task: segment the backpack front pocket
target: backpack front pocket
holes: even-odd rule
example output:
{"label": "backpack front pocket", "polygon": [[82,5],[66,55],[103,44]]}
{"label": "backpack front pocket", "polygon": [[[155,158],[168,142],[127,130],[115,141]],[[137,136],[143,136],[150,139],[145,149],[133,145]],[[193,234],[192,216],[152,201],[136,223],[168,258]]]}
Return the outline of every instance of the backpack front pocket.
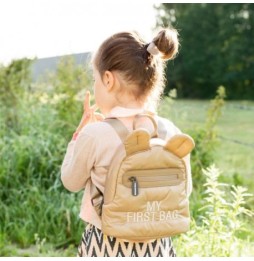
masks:
{"label": "backpack front pocket", "polygon": [[171,168],[167,169],[160,169],[138,170],[134,170],[128,171],[123,174],[123,178],[122,182],[124,186],[131,188],[132,188],[132,193],[135,197],[138,193],[138,189],[140,188],[161,187],[172,186],[180,184],[181,182],[185,180],[184,173],[181,169],[175,168]]}

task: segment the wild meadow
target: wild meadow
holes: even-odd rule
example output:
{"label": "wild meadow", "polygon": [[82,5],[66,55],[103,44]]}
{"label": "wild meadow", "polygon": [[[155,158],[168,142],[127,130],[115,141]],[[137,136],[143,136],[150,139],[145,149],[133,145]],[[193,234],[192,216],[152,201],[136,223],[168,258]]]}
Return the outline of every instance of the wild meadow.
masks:
{"label": "wild meadow", "polygon": [[[86,89],[93,93],[89,69],[75,66],[72,60],[62,60],[55,73],[35,83],[31,82],[29,71],[29,60],[17,60],[7,67],[0,67],[0,209],[0,256],[75,256],[85,224],[78,217],[83,192],[71,193],[64,188],[60,179],[60,167],[68,144],[82,115],[82,103]],[[171,120],[183,131],[191,135],[197,144],[192,154],[193,191],[190,200],[190,208],[192,217],[191,228],[187,233],[174,237],[173,242],[178,256],[254,256],[254,234],[253,230],[254,216],[254,183],[253,179],[254,169],[253,157],[254,153],[253,124],[254,103],[243,101],[227,101],[226,90],[223,86],[219,86],[212,100],[179,100],[173,90],[162,100],[158,111],[160,115]]]}

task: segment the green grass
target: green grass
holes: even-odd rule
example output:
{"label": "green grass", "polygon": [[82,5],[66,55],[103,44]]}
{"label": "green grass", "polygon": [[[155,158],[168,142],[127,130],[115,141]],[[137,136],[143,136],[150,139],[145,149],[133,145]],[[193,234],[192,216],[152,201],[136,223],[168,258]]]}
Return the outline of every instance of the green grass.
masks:
{"label": "green grass", "polygon": [[[253,158],[254,154],[254,102],[246,101],[226,101],[224,106],[222,109],[222,113],[215,128],[218,141],[213,155],[215,165],[223,172],[219,179],[221,182],[233,185],[239,185],[247,188],[250,193],[254,194],[254,162]],[[208,109],[210,101],[200,100],[174,100],[173,102],[163,101],[159,110],[161,115],[171,120],[184,132],[188,132],[193,129],[202,128],[205,124]],[[247,229],[238,234],[242,239],[254,242],[253,217],[245,218]],[[190,199],[192,204],[195,204],[195,213],[197,216],[198,210],[196,209],[199,205],[202,191],[193,191]],[[247,206],[252,209],[254,208],[254,198],[252,195],[247,202]],[[247,253],[252,253],[254,256],[254,244],[248,244],[249,250],[245,249]]]}
{"label": "green grass", "polygon": [[52,244],[48,243],[47,243],[42,246],[36,245],[31,245],[30,247],[26,248],[20,248],[20,246],[16,244],[9,244],[2,247],[0,251],[0,256],[5,257],[3,256],[8,256],[29,257],[75,257],[77,254],[77,248],[74,244],[69,245],[66,249],[55,249]]}
{"label": "green grass", "polygon": [[[216,166],[224,172],[225,172],[227,176],[223,176],[224,180],[230,183],[238,182],[241,185],[247,186],[252,191],[254,191],[254,162],[253,158],[254,154],[254,102],[246,101],[226,101],[225,105],[222,110],[222,114],[216,126],[216,130],[219,141],[214,154]],[[162,115],[170,119],[183,131],[189,132],[189,130],[204,126],[206,118],[206,113],[209,106],[209,101],[191,100],[176,100],[168,110],[168,104],[162,103],[160,110]],[[238,140],[240,143],[233,142]]]}

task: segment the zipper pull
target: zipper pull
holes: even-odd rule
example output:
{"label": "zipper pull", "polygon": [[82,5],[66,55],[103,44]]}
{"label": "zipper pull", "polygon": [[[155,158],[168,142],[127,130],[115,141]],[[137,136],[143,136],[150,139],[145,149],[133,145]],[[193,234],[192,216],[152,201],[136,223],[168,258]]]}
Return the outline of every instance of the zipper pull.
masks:
{"label": "zipper pull", "polygon": [[132,183],[132,194],[133,196],[137,196],[138,194],[138,183],[136,177],[132,176],[134,177],[130,177],[129,179]]}

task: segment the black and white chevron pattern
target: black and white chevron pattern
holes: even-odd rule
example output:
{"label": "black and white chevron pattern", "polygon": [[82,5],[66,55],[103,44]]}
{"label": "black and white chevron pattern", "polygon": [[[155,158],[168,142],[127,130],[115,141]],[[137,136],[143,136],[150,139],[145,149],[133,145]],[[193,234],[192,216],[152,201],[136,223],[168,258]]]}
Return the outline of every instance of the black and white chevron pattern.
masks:
{"label": "black and white chevron pattern", "polygon": [[82,239],[80,244],[78,248],[78,252],[77,256],[80,257],[84,256],[91,257],[175,257],[176,255],[172,245],[172,242],[170,238],[157,239],[153,241],[147,242],[134,242],[126,241],[111,236],[103,235],[102,231],[89,223],[82,235]]}

